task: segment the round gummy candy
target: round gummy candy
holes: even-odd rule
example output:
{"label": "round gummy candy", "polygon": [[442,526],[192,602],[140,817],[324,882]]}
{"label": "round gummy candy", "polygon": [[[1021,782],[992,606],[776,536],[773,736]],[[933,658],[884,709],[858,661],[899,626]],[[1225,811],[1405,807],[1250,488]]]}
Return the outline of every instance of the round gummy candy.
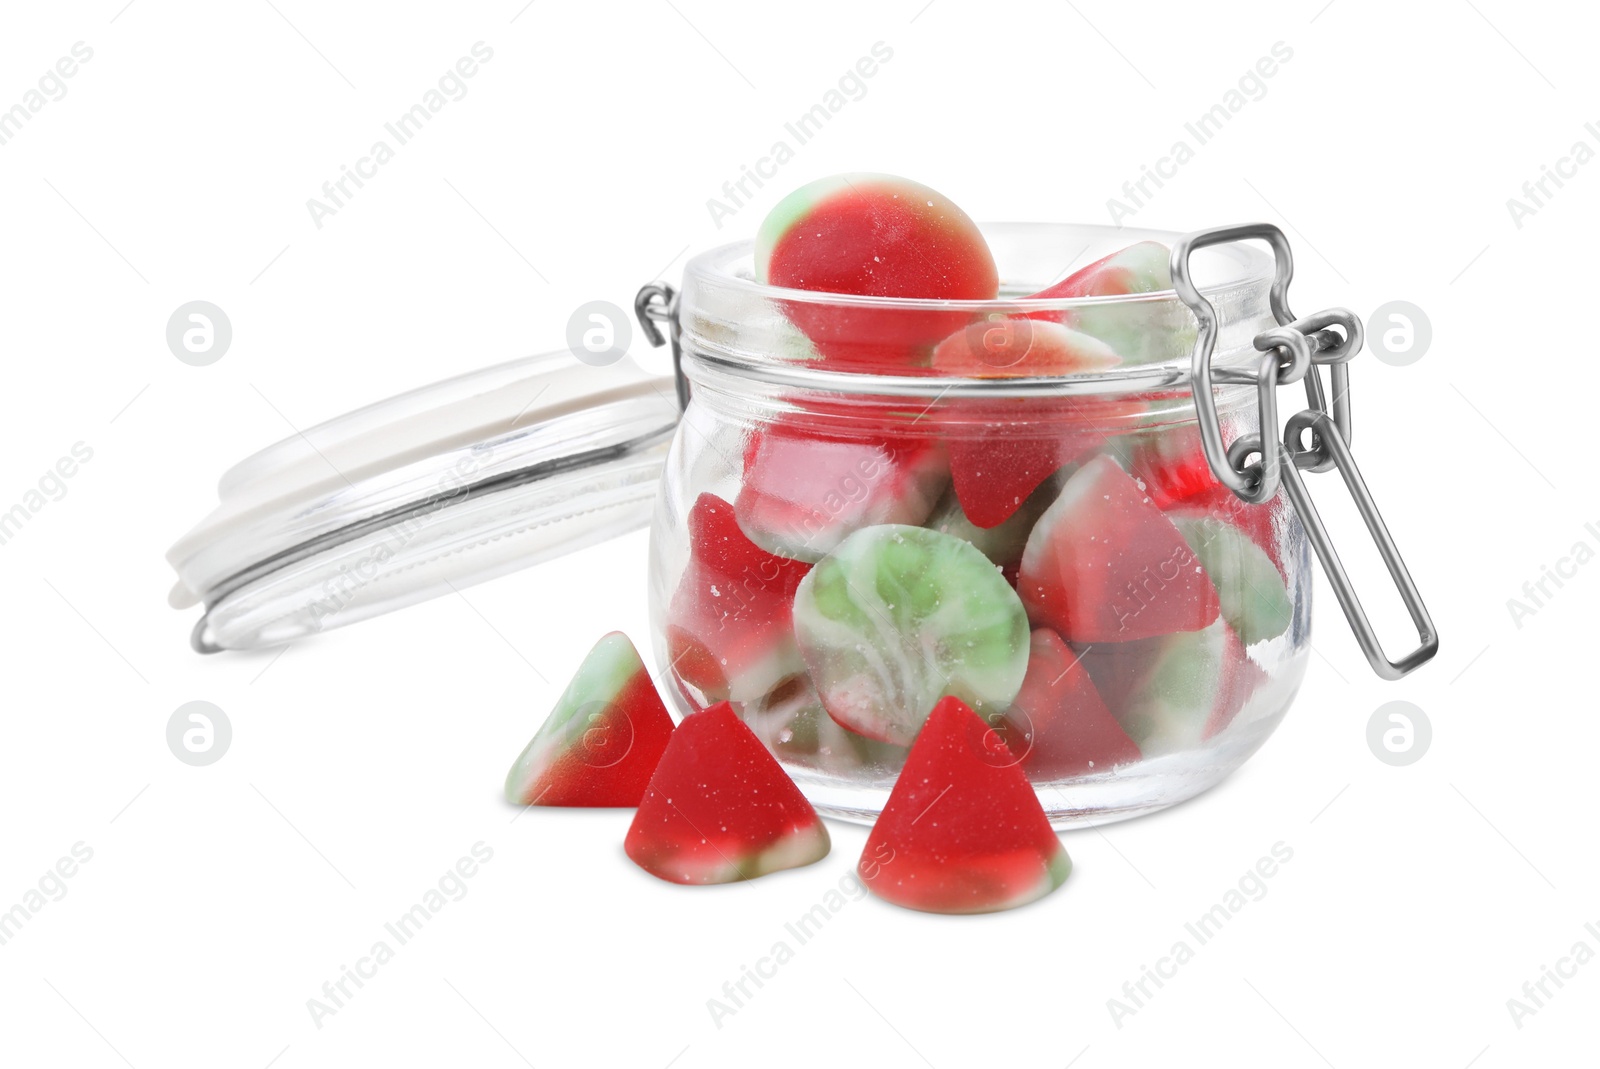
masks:
{"label": "round gummy candy", "polygon": [[[843,295],[940,300],[990,300],[998,295],[998,275],[993,257],[976,225],[960,208],[937,191],[902,178],[878,174],[846,174],[816,180],[788,195],[774,207],[757,231],[754,266],[758,281],[780,287]],[[933,345],[968,321],[966,313],[913,308],[862,307],[846,303],[782,301],[785,314],[811,341],[821,356],[867,370],[924,364]]]}
{"label": "round gummy candy", "polygon": [[870,738],[908,746],[940,697],[956,696],[984,716],[1001,712],[1017,694],[1027,669],[1029,630],[1022,603],[993,563],[966,540],[929,529],[890,524],[867,527],[849,536],[813,568],[797,587],[793,612],[796,639],[826,711],[840,724]]}

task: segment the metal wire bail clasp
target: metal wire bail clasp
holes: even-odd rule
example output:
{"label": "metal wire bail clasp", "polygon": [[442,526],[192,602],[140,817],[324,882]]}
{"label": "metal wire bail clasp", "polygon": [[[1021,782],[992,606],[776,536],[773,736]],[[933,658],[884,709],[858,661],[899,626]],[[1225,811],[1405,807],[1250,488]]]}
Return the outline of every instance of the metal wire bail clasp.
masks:
{"label": "metal wire bail clasp", "polygon": [[[1256,505],[1271,499],[1282,485],[1305,529],[1364,655],[1380,678],[1398,679],[1431,659],[1438,650],[1438,638],[1426,608],[1362,478],[1349,447],[1352,432],[1347,362],[1362,348],[1362,323],[1351,311],[1335,308],[1297,319],[1288,307],[1287,292],[1293,271],[1292,253],[1283,232],[1272,224],[1258,223],[1208,229],[1183,236],[1171,250],[1170,268],[1175,291],[1196,316],[1199,328],[1191,366],[1191,386],[1205,456],[1216,477],[1239,498]],[[1194,284],[1189,265],[1195,249],[1250,239],[1265,241],[1274,251],[1275,269],[1268,300],[1278,326],[1256,335],[1252,343],[1263,355],[1253,368],[1212,368],[1218,326],[1216,310]],[[1395,661],[1385,654],[1300,474],[1301,469],[1319,472],[1338,469],[1418,632],[1419,646]],[[1260,432],[1224,444],[1214,390],[1216,384],[1256,385]],[[1279,439],[1276,388],[1304,378],[1308,408],[1289,419]],[[1325,393],[1318,365],[1331,365],[1332,400]],[[1308,430],[1313,438],[1308,446],[1302,438]]]}
{"label": "metal wire bail clasp", "polygon": [[[634,300],[635,316],[651,346],[656,348],[670,340],[677,399],[681,412],[687,408],[689,397],[689,385],[683,372],[680,341],[681,333],[678,311],[678,295],[671,286],[663,282],[653,282],[641,287]],[[664,337],[658,323],[667,323],[668,334]]]}

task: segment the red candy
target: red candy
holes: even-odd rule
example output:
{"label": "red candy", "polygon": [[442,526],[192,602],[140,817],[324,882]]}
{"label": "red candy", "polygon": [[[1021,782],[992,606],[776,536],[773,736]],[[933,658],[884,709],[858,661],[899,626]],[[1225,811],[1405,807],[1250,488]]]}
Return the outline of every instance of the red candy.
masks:
{"label": "red candy", "polygon": [[[976,225],[958,207],[937,192],[913,182],[887,175],[853,174],[822,179],[806,185],[781,201],[761,224],[756,243],[755,267],[758,280],[771,285],[834,294],[941,300],[988,300],[998,296],[998,276],[994,261]],[[857,308],[843,302],[782,301],[785,314],[810,340],[824,359],[842,363],[850,370],[906,374],[926,362],[929,349],[967,320],[967,313],[923,309]]]}
{"label": "red candy", "polygon": [[782,869],[807,865],[827,855],[829,836],[813,808],[746,724],[742,723],[726,701],[686,718],[674,732],[641,800],[624,842],[625,852],[636,864],[663,880],[684,884],[722,883],[753,878]]}
{"label": "red candy", "polygon": [[[1029,299],[1068,299],[1098,296],[1113,296],[1164,290],[1170,288],[1171,282],[1168,267],[1169,249],[1157,242],[1143,241],[1113,253],[1075,272],[1063,280],[1033,295]],[[1054,313],[1034,313],[1038,315],[1050,315]]]}
{"label": "red candy", "polygon": [[857,869],[867,887],[879,897],[908,908],[941,913],[981,913],[1015,907],[1035,900],[1058,888],[1070,871],[1070,861],[1025,775],[996,733],[959,699],[949,697],[937,703],[917,737],[890,796],[870,834]]}
{"label": "red candy", "polygon": [[631,807],[637,805],[649,779],[675,728],[635,648],[625,635],[615,631],[603,637],[591,651],[543,724],[512,766],[505,783],[505,796],[513,804],[568,807]]}
{"label": "red candy", "polygon": [[1280,572],[1284,571],[1273,526],[1273,513],[1279,499],[1257,505],[1242,501],[1217,479],[1205,455],[1197,426],[1170,426],[1134,437],[1128,452],[1129,471],[1159,508],[1192,516],[1204,516],[1235,525],[1267,552]]}
{"label": "red candy", "polygon": [[730,698],[743,701],[761,697],[804,669],[792,636],[791,612],[794,590],[811,565],[767,552],[749,541],[736,521],[733,506],[707,492],[699,497],[688,515],[691,560],[670,602],[666,633],[670,663],[677,678],[698,690],[700,704]]}
{"label": "red candy", "polygon": [[1004,733],[1012,752],[1020,757],[1024,768],[1036,778],[1053,779],[1104,771],[1140,759],[1141,751],[1109,711],[1080,660],[1053,631],[1041,628],[1032,632],[1028,670],[1021,689],[1003,718]]}
{"label": "red candy", "polygon": [[1110,711],[1147,757],[1194,748],[1227,728],[1266,675],[1249,658],[1238,636],[1221,620],[1202,630],[1171,634],[1135,642],[1098,644],[1086,649],[1080,657]]}
{"label": "red candy", "polygon": [[[1084,453],[1100,446],[1118,419],[1137,409],[1136,403],[1087,398],[960,400],[942,406],[938,421],[945,432],[953,485],[964,512],[979,527],[990,528],[1006,521],[1045,480]],[[1015,317],[1001,317],[974,324],[946,338],[934,351],[933,367],[937,374],[973,378],[1049,377],[1104,370],[1116,366],[1120,360],[1106,344],[1055,323]]]}
{"label": "red candy", "polygon": [[875,523],[921,524],[930,514],[942,491],[947,470],[945,456],[936,442],[925,438],[891,438],[880,428],[867,429],[841,420],[827,426],[807,415],[780,419],[753,431],[745,453],[743,481],[734,505],[740,526],[751,540],[771,552],[806,561],[817,561],[853,531]]}
{"label": "red candy", "polygon": [[1073,643],[1121,642],[1201,629],[1219,618],[1218,593],[1180,532],[1109,456],[1092,458],[1069,478],[1056,502],[1043,514],[1027,542],[1018,581],[1018,591],[1034,625],[1048,627]]}

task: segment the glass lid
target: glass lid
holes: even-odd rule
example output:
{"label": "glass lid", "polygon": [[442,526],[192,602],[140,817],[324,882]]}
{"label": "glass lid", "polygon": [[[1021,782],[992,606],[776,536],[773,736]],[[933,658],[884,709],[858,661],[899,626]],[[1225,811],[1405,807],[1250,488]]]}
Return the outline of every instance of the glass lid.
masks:
{"label": "glass lid", "polygon": [[230,468],[219,481],[217,507],[166,554],[179,577],[169,599],[174,608],[206,607],[191,639],[200,652],[271,646],[358,621],[498,576],[641,527],[649,522],[666,449],[680,415],[672,378],[647,374],[628,358],[596,367],[564,351],[515,360],[414,390],[346,414],[267,447]]}

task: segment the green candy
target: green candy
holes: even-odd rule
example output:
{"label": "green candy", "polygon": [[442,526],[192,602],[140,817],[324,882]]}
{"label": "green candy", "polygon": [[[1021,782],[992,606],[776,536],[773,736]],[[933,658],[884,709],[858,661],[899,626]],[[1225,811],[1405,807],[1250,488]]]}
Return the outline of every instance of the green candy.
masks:
{"label": "green candy", "polygon": [[1029,630],[1023,605],[995,565],[967,540],[933,530],[901,525],[876,525],[852,533],[810,571],[796,589],[793,615],[796,639],[826,711],[839,724],[871,739],[909,746],[934,705],[943,697],[956,696],[985,717],[1005,710],[1020,689],[1028,661]]}
{"label": "green candy", "polygon": [[1239,529],[1225,522],[1209,518],[1172,516],[1174,522],[1217,588],[1221,615],[1247,646],[1276,637],[1288,629],[1293,614],[1293,607],[1283,579],[1267,553]]}
{"label": "green candy", "polygon": [[922,526],[959,538],[972,544],[994,564],[1004,569],[1014,569],[1019,565],[1030,532],[1039,515],[1043,513],[1056,496],[1052,480],[1046,480],[1011,516],[996,526],[983,528],[973,523],[962,509],[954,489],[947,491]]}

